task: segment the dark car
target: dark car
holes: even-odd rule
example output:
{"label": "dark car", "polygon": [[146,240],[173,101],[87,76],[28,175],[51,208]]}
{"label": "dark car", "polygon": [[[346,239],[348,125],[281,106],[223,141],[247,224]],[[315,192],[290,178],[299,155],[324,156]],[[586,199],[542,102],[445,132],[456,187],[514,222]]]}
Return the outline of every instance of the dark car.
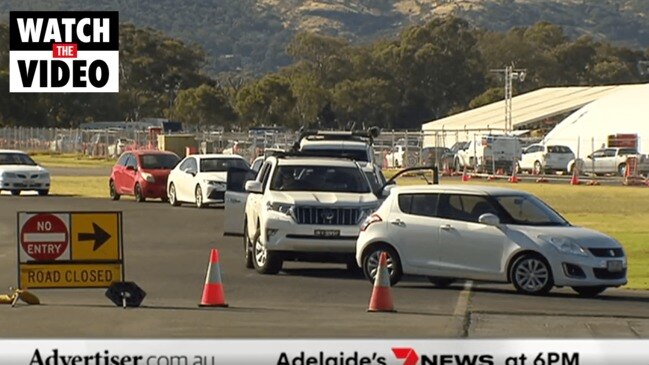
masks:
{"label": "dark car", "polygon": [[451,169],[455,167],[455,158],[458,152],[467,148],[470,142],[456,142],[449,150],[442,155],[440,162],[440,167],[443,169]]}
{"label": "dark car", "polygon": [[169,173],[176,166],[180,159],[175,153],[164,151],[131,151],[123,153],[113,168],[109,179],[110,196],[112,200],[118,200],[121,195],[134,195],[137,202],[142,202],[149,198],[156,198],[165,201],[167,200],[166,186]]}
{"label": "dark car", "polygon": [[452,151],[448,148],[444,147],[427,147],[422,149],[422,162],[427,166],[442,166],[442,157]]}

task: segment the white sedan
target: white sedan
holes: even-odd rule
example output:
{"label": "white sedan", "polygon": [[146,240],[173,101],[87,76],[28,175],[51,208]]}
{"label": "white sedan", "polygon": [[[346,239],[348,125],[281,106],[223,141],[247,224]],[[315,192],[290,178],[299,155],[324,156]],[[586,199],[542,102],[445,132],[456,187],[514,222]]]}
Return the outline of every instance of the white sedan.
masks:
{"label": "white sedan", "polygon": [[211,154],[203,155],[192,155],[185,158],[170,172],[167,183],[167,192],[170,204],[174,206],[177,206],[184,202],[193,203],[200,208],[210,204],[223,203],[226,189],[227,173],[228,169],[235,168],[248,170],[248,164],[241,156],[235,155]]}
{"label": "white sedan", "polygon": [[50,187],[50,174],[46,169],[40,166],[24,152],[12,150],[0,150],[0,192],[4,191],[10,191],[12,195],[19,195],[23,191],[37,191],[40,196],[48,195]]}
{"label": "white sedan", "polygon": [[403,274],[427,276],[432,283],[439,286],[448,286],[456,279],[465,279],[512,283],[519,292],[526,294],[545,294],[555,287],[569,286],[582,296],[595,296],[609,287],[618,287],[627,284],[627,260],[622,246],[613,238],[592,230],[573,226],[550,207],[531,194],[509,189],[475,186],[432,186],[397,187],[391,190],[389,196],[377,211],[362,224],[356,248],[356,260],[370,280],[374,278],[380,253],[384,250],[388,255],[388,268],[392,285],[396,284]]}

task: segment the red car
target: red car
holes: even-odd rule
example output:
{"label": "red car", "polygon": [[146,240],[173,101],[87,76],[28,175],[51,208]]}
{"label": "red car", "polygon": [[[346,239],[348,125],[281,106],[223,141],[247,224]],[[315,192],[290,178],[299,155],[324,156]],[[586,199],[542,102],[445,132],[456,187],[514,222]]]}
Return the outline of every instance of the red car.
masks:
{"label": "red car", "polygon": [[130,151],[122,154],[112,170],[109,182],[110,192],[110,196],[112,200],[119,200],[121,195],[134,195],[137,202],[142,202],[149,198],[157,198],[167,201],[166,185],[168,176],[170,172],[181,159],[174,153],[165,151]]}

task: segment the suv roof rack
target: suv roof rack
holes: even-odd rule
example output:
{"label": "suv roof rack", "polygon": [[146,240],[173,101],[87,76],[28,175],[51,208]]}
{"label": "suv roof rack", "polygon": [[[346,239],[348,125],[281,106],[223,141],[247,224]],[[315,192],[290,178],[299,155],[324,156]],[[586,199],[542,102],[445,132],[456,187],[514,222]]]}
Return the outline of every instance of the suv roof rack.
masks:
{"label": "suv roof rack", "polygon": [[380,135],[380,129],[377,127],[372,127],[365,130],[337,131],[305,130],[299,132],[298,143],[305,138],[309,140],[350,140],[366,142],[373,145],[373,140]]}
{"label": "suv roof rack", "polygon": [[355,161],[354,155],[350,154],[341,154],[334,156],[324,155],[316,152],[308,151],[310,152],[296,151],[287,151],[279,152],[280,151],[273,153],[272,157],[281,158],[294,158],[305,157],[310,158],[333,159],[341,159]]}

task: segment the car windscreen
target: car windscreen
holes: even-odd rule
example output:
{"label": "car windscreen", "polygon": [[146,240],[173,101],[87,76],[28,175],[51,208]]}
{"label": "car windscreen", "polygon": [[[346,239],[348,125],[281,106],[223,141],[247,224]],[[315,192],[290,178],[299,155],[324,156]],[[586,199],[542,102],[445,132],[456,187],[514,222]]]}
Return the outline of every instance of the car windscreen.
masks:
{"label": "car windscreen", "polygon": [[20,153],[0,153],[0,165],[28,165],[33,166],[37,165],[28,155]]}
{"label": "car windscreen", "polygon": [[355,167],[325,166],[278,166],[275,170],[271,183],[270,189],[280,191],[315,191],[330,192],[367,193],[372,192],[366,178],[361,170]]}
{"label": "car windscreen", "polygon": [[179,161],[179,157],[175,155],[169,154],[144,154],[140,156],[141,169],[154,170],[158,169],[161,170],[169,169],[173,169]]}
{"label": "car windscreen", "polygon": [[493,197],[512,219],[512,224],[540,226],[568,226],[569,224],[566,220],[541,200],[531,195],[505,195]]}
{"label": "car windscreen", "polygon": [[556,145],[552,146],[549,146],[547,147],[548,153],[565,154],[571,154],[572,152],[570,148],[566,146]]}
{"label": "car windscreen", "polygon": [[235,168],[239,169],[248,170],[248,164],[243,160],[239,158],[202,158],[200,161],[200,172],[225,172],[229,169]]}
{"label": "car windscreen", "polygon": [[313,155],[327,157],[343,157],[350,158],[356,161],[369,162],[369,157],[365,149],[360,149],[319,149],[302,148],[303,151],[308,153],[309,155]]}

